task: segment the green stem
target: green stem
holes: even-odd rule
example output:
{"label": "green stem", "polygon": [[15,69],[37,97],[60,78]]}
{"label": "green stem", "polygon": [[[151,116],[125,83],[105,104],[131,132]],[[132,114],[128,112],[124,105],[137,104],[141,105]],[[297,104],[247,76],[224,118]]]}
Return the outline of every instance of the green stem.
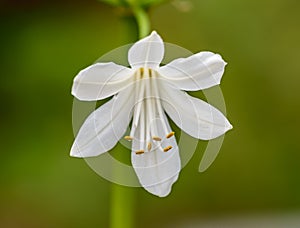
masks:
{"label": "green stem", "polygon": [[[110,228],[133,228],[135,220],[135,208],[136,190],[134,187],[122,186],[118,184],[112,183],[111,188],[110,214]],[[116,159],[125,164],[129,164],[130,160],[130,152],[125,149],[116,151],[115,155],[115,159]],[[114,176],[121,180],[128,179],[128,173],[124,172],[123,167],[119,164],[114,164],[112,171]]]}
{"label": "green stem", "polygon": [[112,193],[111,204],[111,213],[110,222],[111,228],[133,228],[134,226],[134,214],[135,200],[134,202],[135,197],[134,192],[135,189],[133,188],[122,186],[116,184],[112,184],[111,195]]}
{"label": "green stem", "polygon": [[134,6],[133,4],[132,9],[137,22],[139,34],[139,39],[140,39],[148,35],[149,35],[150,31],[150,21],[147,13],[143,8],[139,6]]}

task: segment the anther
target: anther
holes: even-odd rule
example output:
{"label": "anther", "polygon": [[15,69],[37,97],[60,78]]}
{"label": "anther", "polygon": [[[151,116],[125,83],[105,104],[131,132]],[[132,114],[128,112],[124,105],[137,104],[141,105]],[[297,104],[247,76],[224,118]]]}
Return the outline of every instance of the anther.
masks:
{"label": "anther", "polygon": [[175,132],[171,132],[165,136],[167,137],[165,138],[169,138],[173,136],[174,136]]}
{"label": "anther", "polygon": [[140,69],[141,79],[144,75],[144,68],[142,66]]}
{"label": "anther", "polygon": [[166,152],[172,149],[172,146],[168,146],[164,148],[163,151]]}
{"label": "anther", "polygon": [[148,151],[150,151],[152,147],[152,146],[151,142],[148,142],[147,147]]}
{"label": "anther", "polygon": [[148,69],[150,79],[152,77],[152,73],[151,69]]}
{"label": "anther", "polygon": [[144,150],[139,150],[135,152],[137,155],[143,154],[144,152]]}
{"label": "anther", "polygon": [[161,141],[161,138],[157,136],[153,136],[152,139],[156,141]]}
{"label": "anther", "polygon": [[125,136],[124,139],[130,141],[134,140],[133,139],[133,137],[129,136]]}

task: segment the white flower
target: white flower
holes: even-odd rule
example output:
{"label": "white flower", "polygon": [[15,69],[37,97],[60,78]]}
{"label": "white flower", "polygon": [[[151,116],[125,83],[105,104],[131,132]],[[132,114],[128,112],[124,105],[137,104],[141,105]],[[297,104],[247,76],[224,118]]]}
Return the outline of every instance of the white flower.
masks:
{"label": "white flower", "polygon": [[220,55],[209,52],[201,52],[186,58],[177,59],[164,66],[159,67],[164,55],[164,45],[162,39],[156,32],[152,32],[149,36],[136,42],[130,49],[128,53],[128,59],[131,69],[111,62],[107,63],[96,63],[83,70],[75,77],[71,93],[80,100],[89,101],[100,100],[114,95],[112,99],[97,109],[87,118],[79,131],[71,150],[71,156],[78,157],[89,157],[99,155],[112,149],[124,135],[131,120],[132,124],[130,135],[124,137],[132,143],[132,151],[131,155],[132,165],[142,186],[151,193],[161,197],[169,195],[173,183],[177,180],[181,167],[178,148],[174,134],[170,127],[165,113],[186,133],[196,138],[206,140],[216,138],[233,127],[221,112],[204,101],[190,96],[181,90],[192,91],[205,89],[219,84],[226,64]]}

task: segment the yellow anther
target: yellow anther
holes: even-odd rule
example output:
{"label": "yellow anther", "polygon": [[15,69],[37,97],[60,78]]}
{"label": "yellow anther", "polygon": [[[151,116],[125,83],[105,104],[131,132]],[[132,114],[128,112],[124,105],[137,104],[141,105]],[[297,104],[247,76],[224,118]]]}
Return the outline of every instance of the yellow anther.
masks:
{"label": "yellow anther", "polygon": [[133,139],[133,137],[129,136],[125,136],[124,139],[130,141],[134,140]]}
{"label": "yellow anther", "polygon": [[147,147],[148,151],[150,151],[152,147],[152,146],[151,142],[148,142]]}
{"label": "yellow anther", "polygon": [[144,68],[142,66],[140,69],[141,79],[144,75]]}
{"label": "yellow anther", "polygon": [[152,139],[156,141],[161,141],[161,138],[157,136],[153,136]]}
{"label": "yellow anther", "polygon": [[143,154],[144,152],[144,150],[139,150],[135,152],[137,155]]}
{"label": "yellow anther", "polygon": [[172,149],[172,146],[168,146],[164,148],[163,151],[166,152]]}
{"label": "yellow anther", "polygon": [[167,137],[165,138],[169,138],[173,136],[174,136],[175,132],[171,132],[165,136]]}
{"label": "yellow anther", "polygon": [[150,68],[148,69],[149,73],[149,77],[151,78],[152,76],[152,72]]}

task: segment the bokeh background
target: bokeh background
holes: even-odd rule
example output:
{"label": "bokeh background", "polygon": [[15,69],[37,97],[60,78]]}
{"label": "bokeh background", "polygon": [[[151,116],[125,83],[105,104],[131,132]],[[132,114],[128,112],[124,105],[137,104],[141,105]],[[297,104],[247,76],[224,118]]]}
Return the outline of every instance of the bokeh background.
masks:
{"label": "bokeh background", "polygon": [[[204,173],[198,173],[198,167],[207,142],[200,142],[197,150],[189,164],[182,170],[179,181],[174,185],[171,195],[163,199],[151,195],[142,189],[135,189],[136,199],[136,227],[300,227],[300,158],[299,134],[300,94],[299,90],[300,80],[300,2],[296,0],[192,0],[186,1],[174,0],[150,9],[152,28],[158,31],[165,41],[176,44],[195,52],[209,50],[220,53],[228,63],[221,86],[227,105],[227,115],[235,128],[227,134],[219,155],[211,167]],[[0,162],[0,227],[108,227],[110,213],[109,203],[111,183],[100,177],[90,169],[84,160],[69,157],[69,150],[74,138],[72,128],[72,106],[73,98],[70,93],[73,78],[79,70],[93,63],[98,57],[115,48],[135,41],[137,37],[137,28],[132,18],[122,9],[115,9],[95,0],[76,1],[2,0],[0,4],[0,65],[1,69],[0,98],[1,103],[0,122],[1,157]]]}

